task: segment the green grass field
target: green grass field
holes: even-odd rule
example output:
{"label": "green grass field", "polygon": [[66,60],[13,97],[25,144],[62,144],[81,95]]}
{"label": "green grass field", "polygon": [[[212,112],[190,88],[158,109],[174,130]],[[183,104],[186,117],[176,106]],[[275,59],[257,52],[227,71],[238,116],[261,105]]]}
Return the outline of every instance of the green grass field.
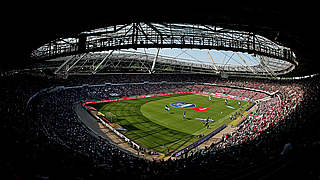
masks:
{"label": "green grass field", "polygon": [[[178,94],[174,95],[162,96],[157,97],[111,102],[106,103],[90,104],[103,114],[110,112],[116,115],[117,119],[114,123],[119,124],[128,131],[120,131],[126,136],[143,147],[161,153],[168,154],[168,146],[170,154],[198,140],[198,135],[202,133],[205,135],[211,132],[222,125],[232,122],[229,118],[230,115],[240,110],[237,100],[228,100],[228,105],[236,108],[234,109],[228,108],[225,104],[224,99],[218,98],[213,98],[213,102],[208,101],[208,96],[192,94]],[[200,106],[210,108],[210,110],[199,112],[185,108],[181,108],[170,106],[170,103],[180,102],[193,103],[198,107]],[[207,119],[208,117],[215,121],[209,123],[209,128],[207,128],[203,125],[204,121],[195,120],[195,118]],[[241,100],[242,107],[243,109],[247,107],[249,103]],[[165,110],[165,105],[169,105],[170,111]],[[186,119],[183,119],[183,111],[186,111]]]}

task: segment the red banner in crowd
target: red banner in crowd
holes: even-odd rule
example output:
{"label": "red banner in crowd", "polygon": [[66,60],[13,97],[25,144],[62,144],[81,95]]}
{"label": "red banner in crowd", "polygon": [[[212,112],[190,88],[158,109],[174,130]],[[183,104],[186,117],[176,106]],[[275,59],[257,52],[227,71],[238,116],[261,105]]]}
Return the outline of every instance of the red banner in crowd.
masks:
{"label": "red banner in crowd", "polygon": [[192,93],[194,92],[190,92],[184,91],[186,92],[177,92],[173,93],[159,94],[144,96],[130,97],[126,98],[114,99],[105,100],[95,101],[91,101],[85,102],[81,105],[83,105],[98,103],[110,102],[119,101],[127,100],[138,99],[145,98],[154,97],[163,96],[170,95],[179,94],[188,93]]}
{"label": "red banner in crowd", "polygon": [[[242,98],[221,94],[208,93],[196,92],[184,91],[182,92],[168,93],[162,94],[158,94],[143,96],[130,97],[117,99],[102,100],[98,101],[91,101],[85,102],[81,105],[85,105],[95,103],[113,102],[116,101],[130,100],[135,99],[147,98],[154,97],[170,95],[178,94],[189,93],[195,94],[208,95],[220,98],[235,99],[246,100],[248,99]],[[204,111],[206,111],[205,109]]]}

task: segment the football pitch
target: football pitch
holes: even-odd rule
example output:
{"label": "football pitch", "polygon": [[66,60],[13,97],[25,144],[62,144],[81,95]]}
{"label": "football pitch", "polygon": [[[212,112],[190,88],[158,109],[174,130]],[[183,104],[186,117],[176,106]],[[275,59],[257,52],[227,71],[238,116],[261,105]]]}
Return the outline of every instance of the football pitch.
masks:
{"label": "football pitch", "polygon": [[[103,114],[110,113],[115,114],[117,118],[112,122],[119,125],[126,130],[120,131],[126,136],[143,148],[166,154],[170,154],[185,147],[199,139],[198,136],[201,134],[206,135],[223,125],[232,122],[229,117],[236,112],[249,106],[249,102],[241,101],[241,108],[239,105],[237,100],[228,99],[228,105],[225,104],[225,99],[219,98],[212,98],[211,102],[208,97],[209,96],[187,93],[182,94],[178,94],[145,98],[120,101],[116,101],[104,103],[90,104]],[[169,110],[165,109],[166,104],[169,108]]]}

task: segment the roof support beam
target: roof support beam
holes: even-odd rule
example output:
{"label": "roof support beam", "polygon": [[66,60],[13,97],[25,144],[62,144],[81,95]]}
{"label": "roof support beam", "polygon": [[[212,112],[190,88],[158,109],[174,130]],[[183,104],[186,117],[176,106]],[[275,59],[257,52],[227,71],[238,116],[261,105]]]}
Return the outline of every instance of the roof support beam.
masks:
{"label": "roof support beam", "polygon": [[245,59],[241,56],[240,55],[238,52],[235,52],[246,65],[255,75],[256,73],[253,68],[250,67],[252,66],[249,66]]}
{"label": "roof support beam", "polygon": [[110,57],[114,51],[113,49],[109,54],[106,55],[103,59],[96,67],[92,73],[95,74],[100,66],[109,58],[107,57]]}
{"label": "roof support beam", "polygon": [[154,26],[150,23],[146,23],[147,25],[160,35],[160,44],[162,44],[163,36],[163,34]]}
{"label": "roof support beam", "polygon": [[264,57],[262,56],[258,56],[262,59],[259,63],[267,73],[271,74],[272,76],[276,77],[275,73],[267,66],[263,63],[261,62],[265,61]]}
{"label": "roof support beam", "polygon": [[[61,38],[45,44],[32,52],[32,58],[37,59],[44,59],[70,55],[88,52],[94,52],[108,50],[115,50],[133,48],[187,48],[210,49],[254,53],[256,54],[287,61],[296,65],[297,65],[294,53],[289,48],[281,46],[277,43],[262,36],[258,36],[253,32],[239,31],[227,29],[218,29],[214,26],[206,25],[182,24],[167,24],[135,22],[130,24],[118,25],[111,25],[98,29],[80,33],[74,36],[67,38]],[[55,44],[54,48],[51,44]]]}
{"label": "roof support beam", "polygon": [[68,59],[60,66],[59,65],[58,69],[53,73],[56,74],[68,63],[75,57],[75,56],[76,55],[72,56]]}
{"label": "roof support beam", "polygon": [[212,63],[214,68],[216,71],[216,72],[220,72],[219,71],[211,55],[207,49],[206,51]]}
{"label": "roof support beam", "polygon": [[150,72],[151,73],[155,72],[154,71],[155,63],[158,57],[158,53],[159,55],[160,48],[158,48],[156,52],[155,58],[154,58],[153,62]]}
{"label": "roof support beam", "polygon": [[71,65],[72,66],[68,68],[67,71],[68,73],[82,58],[86,55],[88,54],[86,53],[84,53],[80,58],[76,60],[76,62]]}

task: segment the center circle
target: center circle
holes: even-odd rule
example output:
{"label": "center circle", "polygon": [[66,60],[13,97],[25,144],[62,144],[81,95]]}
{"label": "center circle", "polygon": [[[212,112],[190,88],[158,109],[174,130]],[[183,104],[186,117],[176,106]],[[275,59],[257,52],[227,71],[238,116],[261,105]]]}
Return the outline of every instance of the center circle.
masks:
{"label": "center circle", "polygon": [[192,108],[196,107],[196,105],[191,103],[181,102],[177,102],[169,104],[174,107],[183,108]]}

